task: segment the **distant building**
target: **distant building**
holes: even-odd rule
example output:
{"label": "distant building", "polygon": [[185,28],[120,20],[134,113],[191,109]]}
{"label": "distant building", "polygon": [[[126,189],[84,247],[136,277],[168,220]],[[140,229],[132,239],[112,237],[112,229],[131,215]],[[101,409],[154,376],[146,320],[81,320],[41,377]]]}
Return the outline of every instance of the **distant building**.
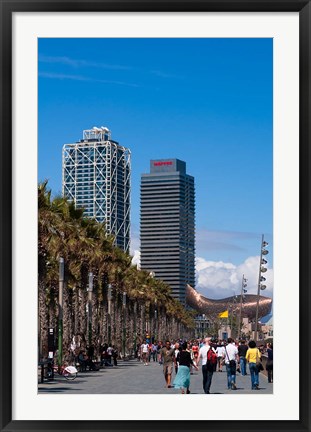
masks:
{"label": "distant building", "polygon": [[269,317],[271,318],[266,322],[261,324],[261,329],[264,336],[264,339],[273,338],[273,317]]}
{"label": "distant building", "polygon": [[150,173],[141,175],[141,230],[140,234],[141,246],[141,269],[154,272],[155,278],[163,280],[171,287],[173,297],[185,304],[186,290],[187,283],[194,286],[195,282],[195,201],[194,178],[186,173],[186,163],[177,159],[150,160]]}
{"label": "distant building", "polygon": [[131,173],[130,158],[130,150],[120,145],[115,141],[111,139],[111,132],[105,127],[83,130],[83,139],[75,143],[63,145],[63,152],[62,172],[63,176],[63,196],[75,202],[76,208],[85,208],[85,215],[101,223],[105,223],[107,232],[115,237],[115,245],[127,252],[129,251],[130,239],[130,177]]}

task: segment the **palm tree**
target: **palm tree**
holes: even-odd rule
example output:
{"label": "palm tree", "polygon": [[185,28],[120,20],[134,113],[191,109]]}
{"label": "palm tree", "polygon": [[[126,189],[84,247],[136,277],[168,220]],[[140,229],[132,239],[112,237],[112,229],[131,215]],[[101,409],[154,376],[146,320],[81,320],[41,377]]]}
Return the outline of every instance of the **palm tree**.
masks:
{"label": "palm tree", "polygon": [[[193,319],[180,303],[172,298],[169,286],[162,281],[152,278],[148,272],[137,270],[131,263],[131,256],[114,246],[114,238],[106,232],[105,225],[85,217],[82,209],[76,209],[73,203],[62,197],[58,196],[52,199],[46,181],[38,185],[38,208],[39,212],[38,223],[38,304],[40,331],[40,349],[43,356],[47,355],[47,336],[49,326],[56,329],[58,297],[58,265],[60,256],[65,259],[65,282],[63,312],[63,336],[64,352],[68,351],[73,339],[79,339],[84,348],[88,337],[86,313],[88,277],[89,272],[93,272],[92,319],[92,343],[97,350],[100,343],[109,341],[108,284],[113,287],[112,312],[112,329],[113,341],[121,353],[124,326],[125,326],[126,352],[131,352],[145,336],[147,319],[149,332],[155,327],[154,317],[155,305],[157,309],[157,337],[162,338],[167,335],[178,337],[181,328],[192,328]],[[127,299],[126,316],[122,301],[123,292]]]}

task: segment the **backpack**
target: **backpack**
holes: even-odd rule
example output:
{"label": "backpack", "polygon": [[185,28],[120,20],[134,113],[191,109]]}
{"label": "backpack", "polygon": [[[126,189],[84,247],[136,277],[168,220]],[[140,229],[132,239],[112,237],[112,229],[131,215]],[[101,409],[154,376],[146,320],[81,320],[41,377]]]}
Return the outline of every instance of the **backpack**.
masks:
{"label": "backpack", "polygon": [[207,354],[207,362],[213,365],[217,364],[217,355],[212,348],[211,346]]}

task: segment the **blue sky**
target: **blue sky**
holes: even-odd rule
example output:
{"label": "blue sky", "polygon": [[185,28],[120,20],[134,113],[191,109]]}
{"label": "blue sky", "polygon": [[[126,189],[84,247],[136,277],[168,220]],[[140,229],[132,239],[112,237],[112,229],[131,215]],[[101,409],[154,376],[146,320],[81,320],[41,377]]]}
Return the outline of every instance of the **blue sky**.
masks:
{"label": "blue sky", "polygon": [[[139,197],[140,175],[149,171],[149,159],[178,158],[187,162],[187,172],[195,177],[196,199],[197,256],[210,263],[209,272],[219,262],[232,264],[235,269],[244,268],[248,258],[258,256],[260,249],[261,234],[264,233],[272,252],[272,182],[273,177],[272,106],[273,39],[53,39],[39,39],[38,47],[39,53],[39,144],[38,181],[48,178],[53,193],[61,192],[61,157],[63,144],[74,142],[82,138],[82,131],[96,126],[107,126],[112,132],[112,138],[132,151],[132,220],[133,252],[139,248]],[[272,253],[269,254],[269,265],[272,269]]]}

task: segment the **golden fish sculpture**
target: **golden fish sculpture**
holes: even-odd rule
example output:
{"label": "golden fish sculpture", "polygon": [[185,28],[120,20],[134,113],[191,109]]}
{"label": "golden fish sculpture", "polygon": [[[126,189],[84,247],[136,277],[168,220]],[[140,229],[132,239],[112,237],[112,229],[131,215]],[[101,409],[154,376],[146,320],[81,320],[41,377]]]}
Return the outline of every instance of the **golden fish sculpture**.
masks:
{"label": "golden fish sculpture", "polygon": [[[186,304],[201,314],[205,314],[208,316],[215,316],[227,310],[234,313],[238,312],[240,309],[240,295],[225,298],[216,300],[207,298],[205,297],[189,285],[187,285],[186,292]],[[242,317],[246,317],[251,320],[256,317],[257,295],[249,294],[245,294],[242,304]],[[270,314],[272,307],[272,299],[268,297],[260,296],[259,297],[258,317],[260,318]]]}

